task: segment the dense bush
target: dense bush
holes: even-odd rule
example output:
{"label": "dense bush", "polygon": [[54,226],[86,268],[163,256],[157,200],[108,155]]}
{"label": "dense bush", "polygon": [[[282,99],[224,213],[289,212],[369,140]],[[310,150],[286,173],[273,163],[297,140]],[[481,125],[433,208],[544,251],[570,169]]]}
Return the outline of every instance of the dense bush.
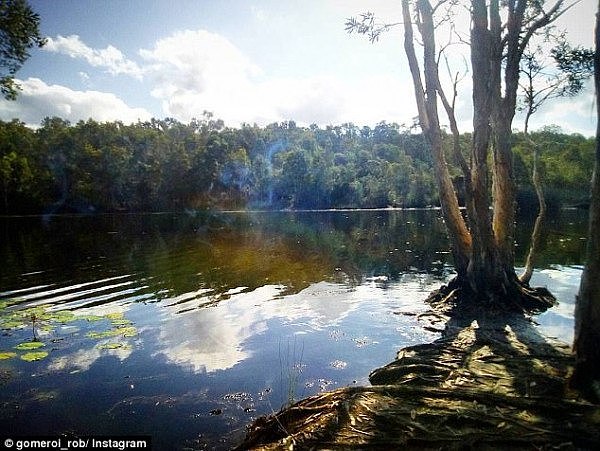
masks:
{"label": "dense bush", "polygon": [[[2,179],[0,213],[30,213],[176,210],[206,208],[245,208],[292,209],[410,207],[435,206],[438,202],[430,155],[423,137],[397,125],[383,122],[372,128],[347,124],[322,128],[316,126],[300,127],[291,121],[262,127],[246,124],[238,128],[230,128],[208,114],[185,125],[173,119],[157,120],[128,125],[118,122],[100,123],[90,120],[73,125],[59,118],[46,118],[38,129],[33,129],[18,121],[0,122],[0,172]],[[549,128],[530,136],[542,144],[542,169],[552,202],[574,202],[586,197],[591,175],[593,140],[577,135],[566,135]],[[515,156],[516,178],[522,204],[536,204],[530,189],[531,153],[521,135],[515,135]],[[468,153],[470,135],[464,135],[463,150]]]}

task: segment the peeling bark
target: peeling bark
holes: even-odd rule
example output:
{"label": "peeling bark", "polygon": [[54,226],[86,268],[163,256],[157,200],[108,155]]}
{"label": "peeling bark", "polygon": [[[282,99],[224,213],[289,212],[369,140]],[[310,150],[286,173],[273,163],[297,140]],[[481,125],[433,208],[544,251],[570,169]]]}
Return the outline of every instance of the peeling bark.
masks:
{"label": "peeling bark", "polygon": [[412,77],[419,117],[420,126],[430,145],[433,157],[435,174],[438,186],[443,217],[449,233],[455,266],[460,277],[466,276],[471,250],[471,235],[461,214],[457,196],[450,175],[443,150],[441,132],[437,107],[437,90],[439,85],[435,47],[435,40],[433,18],[433,11],[428,0],[420,0],[416,3],[421,20],[420,29],[423,40],[424,54],[423,78],[426,80],[424,89],[420,69],[414,48],[414,39],[408,0],[402,0],[402,6],[403,16],[405,25],[404,46]]}
{"label": "peeling bark", "polygon": [[[513,174],[512,123],[515,113],[521,56],[528,41],[538,29],[553,21],[560,13],[563,0],[558,0],[548,13],[538,11],[539,18],[526,16],[529,1],[506,0],[501,3],[508,11],[507,23],[503,24],[500,12],[500,0],[471,0],[471,57],[473,80],[473,137],[470,166],[460,157],[457,138],[458,134],[453,109],[443,92],[438,73],[438,61],[435,46],[434,10],[428,0],[418,0],[414,3],[418,27],[423,46],[423,66],[421,70],[414,48],[414,37],[409,0],[403,0],[404,47],[412,77],[420,125],[431,147],[443,216],[447,227],[459,283],[465,299],[476,302],[492,303],[499,302],[510,307],[531,305],[548,307],[546,300],[536,299],[537,294],[520,281],[514,270],[515,203],[516,193]],[[443,151],[437,105],[438,95],[449,118],[454,139],[454,153],[466,179],[467,222],[462,217]],[[490,150],[493,157],[490,165]]]}

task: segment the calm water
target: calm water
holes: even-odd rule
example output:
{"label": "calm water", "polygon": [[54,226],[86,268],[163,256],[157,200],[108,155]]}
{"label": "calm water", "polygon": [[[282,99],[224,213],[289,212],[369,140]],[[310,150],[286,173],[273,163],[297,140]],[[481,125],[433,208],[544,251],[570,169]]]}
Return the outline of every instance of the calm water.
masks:
{"label": "calm water", "polygon": [[[276,411],[287,402],[325,390],[356,384],[367,384],[369,371],[392,360],[400,347],[434,340],[440,334],[425,330],[413,314],[424,310],[423,297],[452,275],[451,262],[438,210],[372,211],[172,214],[0,219],[0,386],[0,433],[47,434],[70,432],[81,434],[151,434],[157,449],[201,449],[228,448],[243,436],[246,424],[258,416]],[[543,252],[534,282],[548,287],[561,299],[561,305],[536,319],[544,333],[571,341],[573,304],[581,270],[586,218],[582,211],[563,211],[547,226]],[[518,228],[519,260],[527,240],[524,227]]]}

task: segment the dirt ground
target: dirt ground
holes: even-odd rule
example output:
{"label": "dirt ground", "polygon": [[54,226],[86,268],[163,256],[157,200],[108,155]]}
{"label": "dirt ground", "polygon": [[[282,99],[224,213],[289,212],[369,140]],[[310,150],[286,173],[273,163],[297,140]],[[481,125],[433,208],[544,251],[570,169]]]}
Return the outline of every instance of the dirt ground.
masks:
{"label": "dirt ground", "polygon": [[600,449],[600,406],[586,401],[567,386],[574,362],[570,347],[542,336],[525,315],[472,308],[448,311],[438,307],[421,316],[423,321],[445,324],[444,336],[435,342],[402,349],[393,362],[372,372],[369,378],[372,386],[345,388],[304,399],[272,416],[260,418],[250,426],[245,440],[238,449],[489,449]]}

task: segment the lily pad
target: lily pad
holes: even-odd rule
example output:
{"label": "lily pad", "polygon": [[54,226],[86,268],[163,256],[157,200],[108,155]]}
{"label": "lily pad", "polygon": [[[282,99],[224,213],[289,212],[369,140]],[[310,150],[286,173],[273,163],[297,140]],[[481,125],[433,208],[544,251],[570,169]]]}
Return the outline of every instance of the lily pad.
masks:
{"label": "lily pad", "polygon": [[116,327],[128,326],[132,324],[132,321],[131,321],[127,319],[119,319],[117,320],[111,320],[111,324]]}
{"label": "lily pad", "polygon": [[30,352],[23,354],[20,358],[25,361],[31,362],[33,361],[37,361],[43,359],[48,356],[48,352],[44,351],[39,351],[35,352]]}
{"label": "lily pad", "polygon": [[21,343],[16,346],[15,345],[15,349],[25,351],[37,349],[45,346],[45,344],[41,342],[37,341],[32,341],[28,342],[25,342]]}
{"label": "lily pad", "polygon": [[113,332],[115,332],[112,330],[107,330],[109,331],[104,331],[100,332],[94,331],[88,332],[86,335],[87,338],[93,339],[97,339],[108,338],[114,336]]}
{"label": "lily pad", "polygon": [[0,301],[0,311],[6,308],[19,302],[19,300],[18,298],[14,298],[12,299],[6,299],[2,301]]}
{"label": "lily pad", "polygon": [[88,332],[86,335],[87,338],[96,339],[108,338],[113,337],[122,336],[126,338],[134,337],[138,334],[137,329],[133,326],[129,326],[125,327],[120,327],[113,329],[105,331],[100,332],[94,331]]}
{"label": "lily pad", "polygon": [[135,337],[138,333],[138,332],[136,328],[132,326],[128,326],[130,327],[124,327],[116,329],[117,335],[120,335],[126,338]]}
{"label": "lily pad", "polygon": [[110,350],[119,349],[131,349],[131,346],[125,343],[122,343],[118,342],[116,343],[106,343],[97,345],[97,348],[100,349]]}
{"label": "lily pad", "polygon": [[120,320],[124,318],[124,316],[122,312],[115,312],[113,313],[109,313],[105,315],[106,318],[110,320]]}
{"label": "lily pad", "polygon": [[17,354],[13,352],[0,352],[0,360],[6,360],[15,357]]}
{"label": "lily pad", "polygon": [[23,321],[16,320],[14,319],[7,318],[1,321],[0,322],[0,326],[1,328],[10,330],[12,329],[16,329],[24,326],[24,325]]}
{"label": "lily pad", "polygon": [[78,319],[76,315],[70,311],[58,311],[52,313],[51,318],[52,319],[58,322],[65,323],[71,322]]}
{"label": "lily pad", "polygon": [[84,316],[80,316],[76,319],[85,320],[89,322],[95,322],[104,320],[105,318],[101,316],[95,315],[82,315]]}

